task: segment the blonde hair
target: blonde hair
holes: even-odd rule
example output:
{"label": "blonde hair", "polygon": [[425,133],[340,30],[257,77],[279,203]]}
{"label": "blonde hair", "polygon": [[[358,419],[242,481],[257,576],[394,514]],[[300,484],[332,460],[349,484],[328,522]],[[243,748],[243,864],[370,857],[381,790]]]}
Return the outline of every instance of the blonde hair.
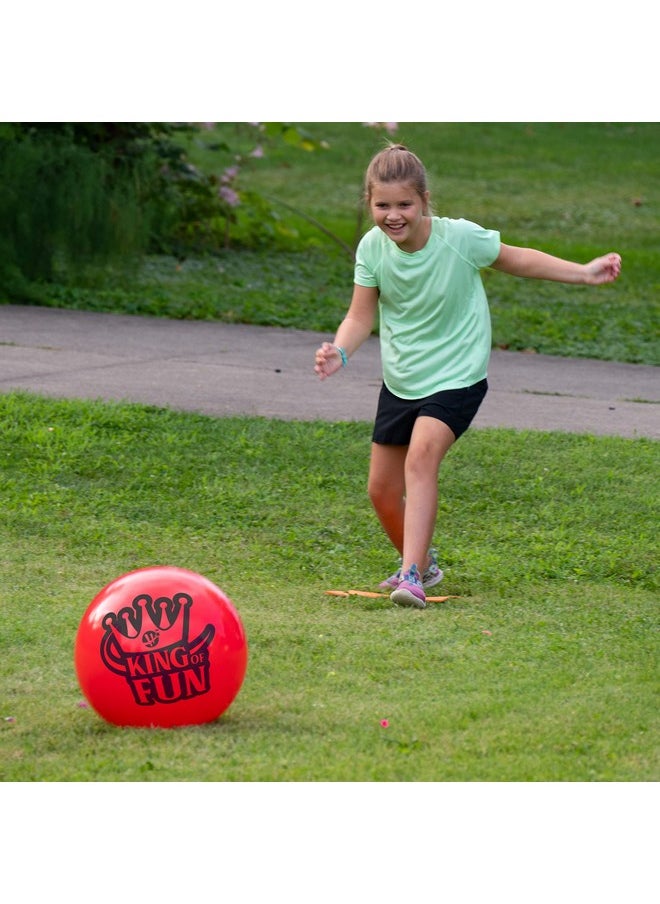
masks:
{"label": "blonde hair", "polygon": [[[373,157],[366,171],[364,186],[364,200],[368,207],[370,202],[374,183],[384,183],[403,182],[410,183],[423,200],[428,190],[426,170],[420,159],[404,145],[391,143]],[[428,213],[428,206],[425,201],[424,214]]]}

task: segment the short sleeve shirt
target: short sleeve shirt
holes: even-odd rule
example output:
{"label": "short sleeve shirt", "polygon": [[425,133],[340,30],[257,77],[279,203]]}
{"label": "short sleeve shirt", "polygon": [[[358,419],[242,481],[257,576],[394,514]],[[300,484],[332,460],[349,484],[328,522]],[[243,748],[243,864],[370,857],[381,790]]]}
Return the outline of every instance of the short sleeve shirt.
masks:
{"label": "short sleeve shirt", "polygon": [[413,253],[403,251],[376,225],[362,238],[356,253],[355,284],[379,289],[380,344],[384,383],[391,392],[404,399],[423,398],[441,390],[468,387],[486,377],[491,347],[490,313],[480,271],[494,262],[500,251],[500,234],[463,219],[433,217],[429,239],[423,248]]}

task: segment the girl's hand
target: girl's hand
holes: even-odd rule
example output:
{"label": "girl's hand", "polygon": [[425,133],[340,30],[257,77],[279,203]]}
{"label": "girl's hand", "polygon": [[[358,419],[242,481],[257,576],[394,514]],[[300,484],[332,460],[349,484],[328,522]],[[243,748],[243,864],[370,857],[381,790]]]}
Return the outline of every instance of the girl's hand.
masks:
{"label": "girl's hand", "polygon": [[614,281],[619,276],[621,269],[621,256],[614,252],[595,259],[585,265],[586,275],[585,283],[589,285],[598,285]]}
{"label": "girl's hand", "polygon": [[342,360],[340,352],[336,346],[328,342],[324,342],[320,348],[318,348],[315,354],[315,365],[314,370],[321,380],[325,379],[340,370],[342,366]]}

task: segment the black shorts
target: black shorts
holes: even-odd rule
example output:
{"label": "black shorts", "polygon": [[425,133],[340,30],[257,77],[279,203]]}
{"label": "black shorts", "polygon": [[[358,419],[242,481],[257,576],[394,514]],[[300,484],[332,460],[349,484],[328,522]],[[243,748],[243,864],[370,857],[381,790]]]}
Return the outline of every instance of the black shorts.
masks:
{"label": "black shorts", "polygon": [[424,398],[412,400],[402,399],[390,392],[384,384],[381,389],[372,438],[372,442],[388,445],[409,445],[416,418],[421,415],[433,417],[445,423],[452,431],[457,439],[468,429],[486,395],[488,388],[487,378],[469,387],[440,391]]}

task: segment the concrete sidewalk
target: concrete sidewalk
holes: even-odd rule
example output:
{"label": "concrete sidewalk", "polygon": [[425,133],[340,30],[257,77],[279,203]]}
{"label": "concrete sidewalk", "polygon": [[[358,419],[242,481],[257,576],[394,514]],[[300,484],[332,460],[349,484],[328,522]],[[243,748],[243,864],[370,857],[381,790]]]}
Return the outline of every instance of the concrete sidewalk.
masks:
{"label": "concrete sidewalk", "polygon": [[[0,393],[20,389],[53,397],[131,401],[216,416],[243,415],[305,420],[373,420],[381,380],[378,340],[374,337],[364,344],[344,371],[321,383],[313,372],[314,350],[330,335],[297,330],[73,311],[29,306],[0,305]],[[660,368],[494,350],[489,373],[490,390],[473,427],[498,427],[660,439]]]}

